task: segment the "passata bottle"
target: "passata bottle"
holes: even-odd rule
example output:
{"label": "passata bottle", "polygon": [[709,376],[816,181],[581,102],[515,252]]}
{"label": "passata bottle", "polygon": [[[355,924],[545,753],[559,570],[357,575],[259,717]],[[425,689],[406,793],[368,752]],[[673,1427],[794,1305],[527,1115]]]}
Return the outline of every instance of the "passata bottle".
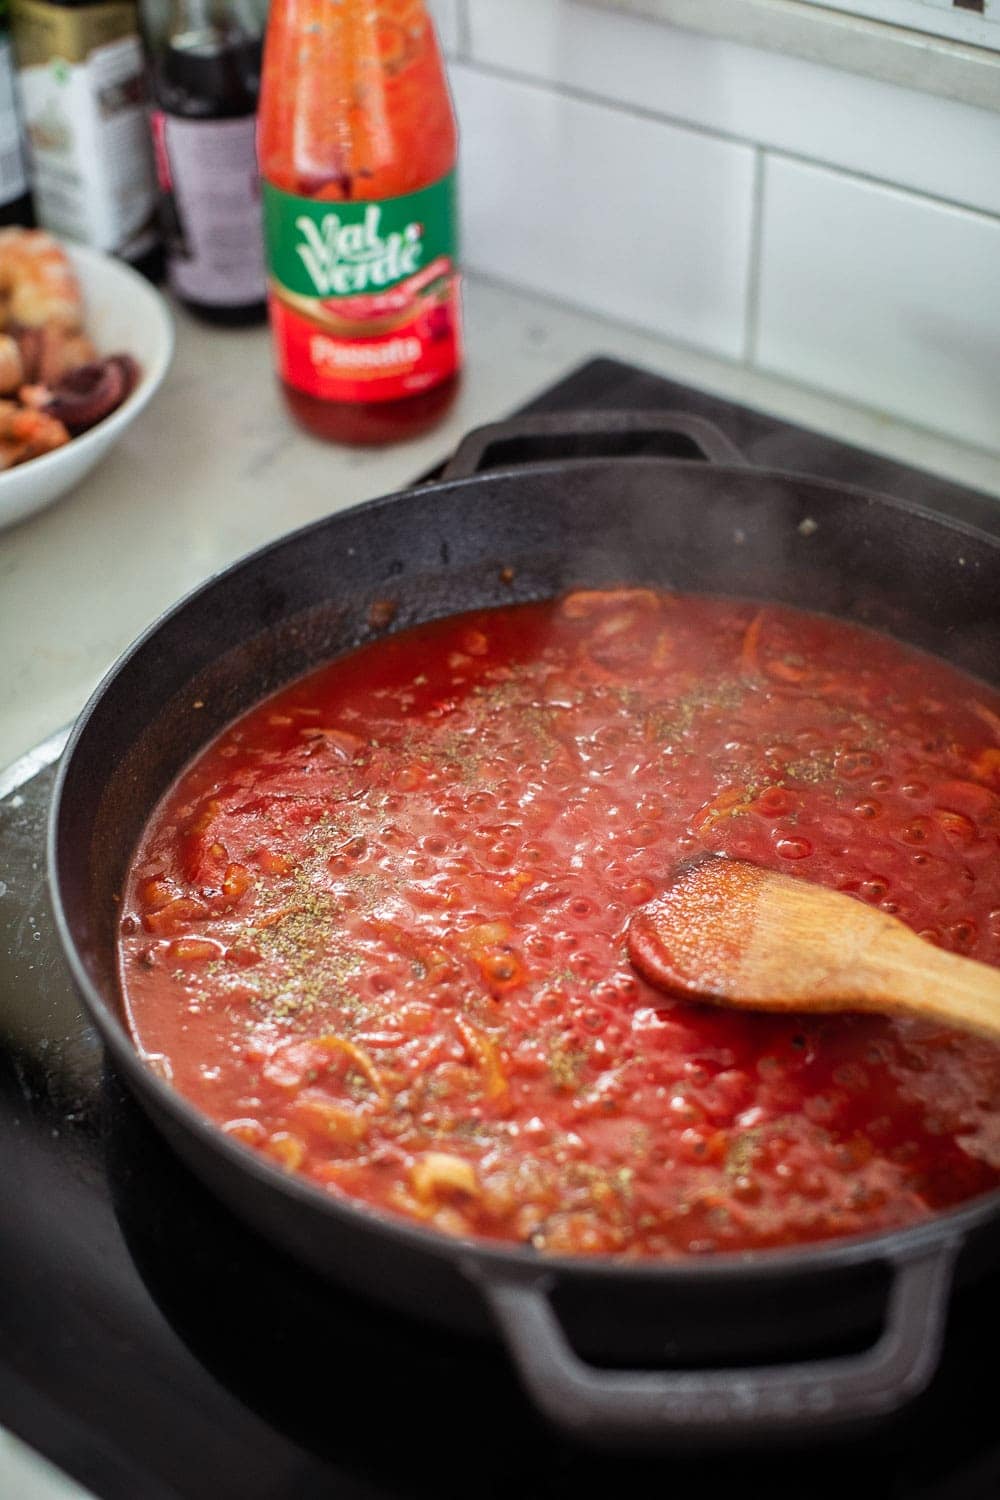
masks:
{"label": "passata bottle", "polygon": [[266,286],[255,140],[263,23],[250,0],[142,0],[140,15],[147,55],[153,107],[151,117],[159,190],[159,214],[166,255],[168,281],[174,294],[198,315],[216,324],[239,325],[264,319]]}
{"label": "passata bottle", "polygon": [[351,443],[383,443],[417,435],[439,420],[455,395],[461,361],[461,317],[457,252],[455,171],[458,135],[434,27],[421,0],[272,0],[265,47],[258,136],[269,278],[269,305],[277,368],[293,413],[305,428],[329,440]]}

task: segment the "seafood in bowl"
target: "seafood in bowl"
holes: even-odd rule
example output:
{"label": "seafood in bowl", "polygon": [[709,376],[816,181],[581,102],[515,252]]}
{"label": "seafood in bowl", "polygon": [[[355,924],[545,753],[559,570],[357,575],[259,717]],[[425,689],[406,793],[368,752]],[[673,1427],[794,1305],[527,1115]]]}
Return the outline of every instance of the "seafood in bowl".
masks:
{"label": "seafood in bowl", "polygon": [[[9,446],[16,449],[27,437],[38,439],[42,425],[35,420],[38,413],[61,423],[68,436],[55,448],[45,439],[26,463],[27,452],[4,455],[6,443],[0,434],[0,528],[15,524],[71,491],[114,447],[157,392],[171,363],[174,341],[173,323],[165,300],[150,282],[123,261],[83,245],[67,244],[59,248],[68,261],[77,289],[72,295],[86,311],[86,335],[98,353],[86,360],[86,347],[74,343],[64,320],[60,337],[53,336],[52,321],[44,338],[26,322],[23,298],[12,307],[12,284],[0,282],[0,336],[10,334],[20,357],[32,358],[40,345],[49,356],[58,351],[85,361],[43,380],[37,368],[26,371],[24,385],[16,385],[18,366],[8,362],[8,393],[0,392],[0,403],[10,403],[7,410],[0,404],[0,428],[9,427]],[[131,387],[115,407],[105,387],[117,380],[115,370],[130,377]],[[84,410],[69,411],[70,397],[95,398],[109,414],[103,416]],[[60,283],[50,282],[44,291],[56,310],[67,282],[60,276]],[[35,405],[18,401],[18,391]],[[53,401],[58,388],[59,406]]]}
{"label": "seafood in bowl", "polygon": [[101,359],[85,329],[85,303],[79,279],[66,250],[44,230],[13,227],[0,231],[0,430],[0,469],[5,469],[53,451],[96,424],[120,406],[137,384],[140,368],[131,354],[116,354]]}

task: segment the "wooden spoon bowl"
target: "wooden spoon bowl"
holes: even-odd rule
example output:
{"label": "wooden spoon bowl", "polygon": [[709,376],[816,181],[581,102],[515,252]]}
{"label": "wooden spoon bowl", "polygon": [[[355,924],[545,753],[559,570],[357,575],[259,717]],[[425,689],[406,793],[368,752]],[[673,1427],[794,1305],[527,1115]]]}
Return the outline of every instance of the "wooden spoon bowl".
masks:
{"label": "wooden spoon bowl", "polygon": [[942,951],[916,935],[899,920],[845,894],[735,860],[709,858],[680,870],[665,893],[636,912],[629,927],[628,952],[633,965],[647,980],[670,995],[741,1009],[803,1013],[862,1011],[915,1016],[1000,1039],[1000,969]]}

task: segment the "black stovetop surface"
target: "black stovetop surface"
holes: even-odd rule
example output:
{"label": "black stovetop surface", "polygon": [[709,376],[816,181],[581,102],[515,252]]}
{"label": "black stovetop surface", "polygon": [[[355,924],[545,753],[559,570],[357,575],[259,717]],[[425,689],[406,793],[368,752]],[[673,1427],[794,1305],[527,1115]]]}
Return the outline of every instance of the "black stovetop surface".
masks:
{"label": "black stovetop surface", "polygon": [[[111,1071],[72,988],[55,936],[45,883],[44,831],[58,745],[54,742],[0,777],[0,1421],[106,1500],[372,1500],[376,1497],[625,1494],[650,1485],[801,1500],[851,1493],[881,1500],[983,1500],[1000,1494],[1000,1428],[994,1412],[993,1348],[1000,1319],[1000,1274],[956,1299],[944,1361],[931,1389],[908,1420],[861,1441],[750,1455],[597,1455],[558,1439],[532,1414],[498,1346],[467,1342],[377,1307],[315,1280],[233,1220],[167,1151]],[[997,532],[1000,504],[981,494],[603,358],[579,368],[528,409],[671,408],[713,419],[755,464],[827,477],[899,495]]]}

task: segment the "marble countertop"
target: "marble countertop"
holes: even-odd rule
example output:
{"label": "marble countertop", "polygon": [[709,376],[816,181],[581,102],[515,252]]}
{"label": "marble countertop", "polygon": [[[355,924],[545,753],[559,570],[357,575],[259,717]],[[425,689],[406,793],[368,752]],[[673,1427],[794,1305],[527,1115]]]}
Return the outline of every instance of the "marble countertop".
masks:
{"label": "marble countertop", "polygon": [[[49,509],[0,535],[0,768],[70,721],[119,652],[165,608],[212,573],[283,532],[364,499],[402,487],[449,453],[467,429],[504,415],[584,360],[601,353],[614,356],[945,476],[1000,498],[1000,457],[666,342],[528,294],[474,279],[467,288],[468,369],[461,396],[447,421],[421,441],[377,451],[335,449],[301,434],[287,415],[272,374],[267,331],[222,332],[204,328],[179,311],[175,362],[161,392],[106,461],[81,486]],[[0,1431],[0,1494],[40,1500],[82,1493]]]}

